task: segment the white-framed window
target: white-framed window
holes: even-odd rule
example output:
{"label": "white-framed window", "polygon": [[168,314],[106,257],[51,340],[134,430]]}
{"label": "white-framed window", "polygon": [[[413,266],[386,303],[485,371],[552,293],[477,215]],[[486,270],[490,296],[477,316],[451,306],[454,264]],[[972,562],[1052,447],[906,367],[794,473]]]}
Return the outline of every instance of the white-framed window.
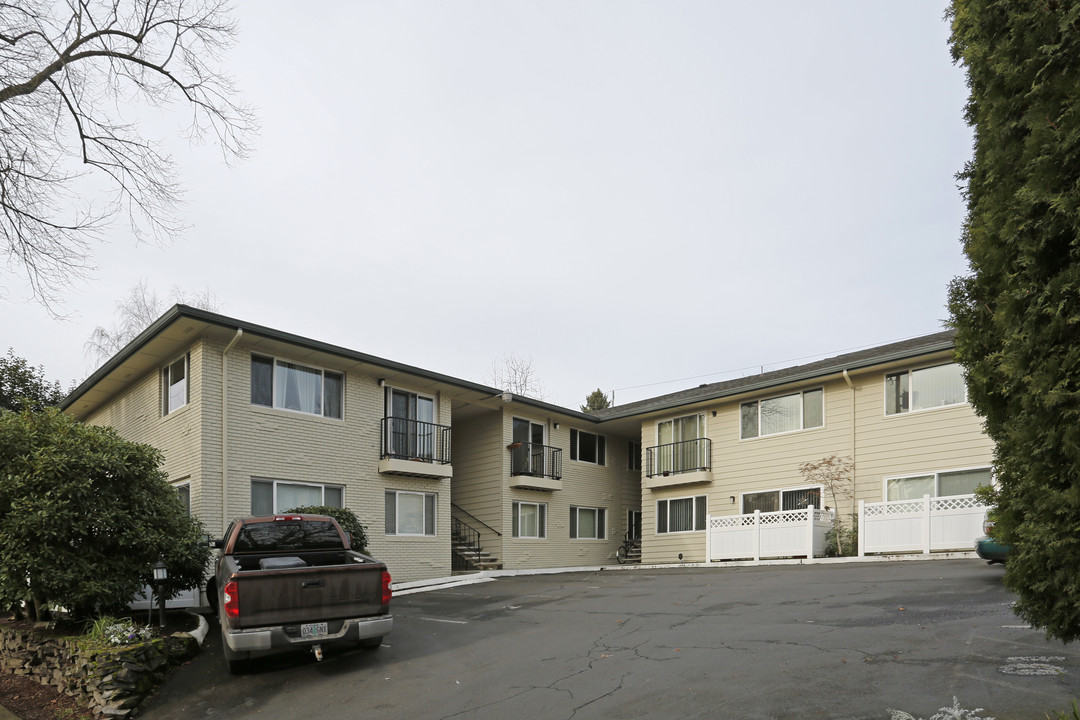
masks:
{"label": "white-framed window", "polygon": [[741,494],[742,514],[751,514],[758,510],[762,512],[774,512],[782,510],[791,510],[804,509],[812,503],[815,508],[822,509],[822,485],[810,486],[780,489]]}
{"label": "white-framed window", "polygon": [[344,377],[342,373],[303,365],[267,356],[251,354],[251,404],[323,416],[342,420]]}
{"label": "white-framed window", "polygon": [[570,506],[570,539],[606,539],[606,508],[579,507]]}
{"label": "white-framed window", "polygon": [[603,466],[606,462],[606,440],[605,436],[579,430],[570,429],[570,460],[591,463]]}
{"label": "white-framed window", "polygon": [[180,482],[173,485],[181,504],[187,515],[191,516],[191,491],[190,482]]}
{"label": "white-framed window", "polygon": [[189,400],[189,355],[185,354],[162,369],[162,401],[163,415],[167,415],[186,405]]}
{"label": "white-framed window", "polygon": [[512,504],[512,538],[528,538],[541,539],[546,538],[546,525],[547,503],[521,502],[515,500]]}
{"label": "white-framed window", "polygon": [[320,506],[343,507],[343,486],[308,483],[263,478],[253,478],[251,484],[251,511],[253,515],[268,515],[286,511],[297,507]]}
{"label": "white-framed window", "polygon": [[653,476],[671,472],[682,472],[709,466],[709,447],[706,441],[706,421],[704,413],[700,413],[656,422],[657,447],[653,450],[652,466],[648,470]]}
{"label": "white-framed window", "polygon": [[436,517],[437,495],[432,493],[387,490],[385,494],[385,531],[387,535],[410,536],[436,536]]}
{"label": "white-framed window", "polygon": [[656,504],[656,533],[661,534],[700,531],[705,529],[707,510],[707,499],[705,495],[698,496],[658,500]]}
{"label": "white-framed window", "polygon": [[642,446],[640,442],[633,441],[629,441],[628,445],[627,468],[630,471],[635,471],[640,472],[642,468]]}
{"label": "white-framed window", "polygon": [[747,439],[820,427],[824,426],[824,393],[822,387],[767,399],[742,403],[740,407],[740,433],[742,439]]}
{"label": "white-framed window", "polygon": [[967,392],[962,367],[956,362],[919,369],[886,374],[885,379],[885,415],[892,415],[963,404],[967,402]]}
{"label": "white-framed window", "polygon": [[945,471],[889,477],[884,478],[884,493],[887,501],[920,499],[925,495],[940,497],[971,494],[981,485],[990,486],[992,482],[991,467],[976,468]]}

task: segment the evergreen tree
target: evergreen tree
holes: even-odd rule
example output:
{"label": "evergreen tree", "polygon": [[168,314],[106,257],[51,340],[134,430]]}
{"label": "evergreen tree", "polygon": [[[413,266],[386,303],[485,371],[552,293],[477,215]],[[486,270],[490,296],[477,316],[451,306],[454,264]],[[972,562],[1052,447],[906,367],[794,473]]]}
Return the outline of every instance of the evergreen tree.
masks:
{"label": "evergreen tree", "polygon": [[9,348],[7,357],[0,356],[0,408],[10,410],[20,410],[25,402],[33,410],[41,410],[48,406],[58,405],[65,396],[59,382],[46,380],[43,367],[31,367],[26,360],[15,355],[13,349]]}
{"label": "evergreen tree", "polygon": [[964,113],[975,132],[974,156],[962,173],[968,212],[962,237],[971,273],[952,281],[949,306],[956,329],[957,358],[966,369],[970,400],[996,445],[997,517],[995,536],[1012,547],[1004,582],[1020,596],[1015,611],[1027,621],[1066,642],[1080,638],[1080,4],[1058,0],[953,0],[950,11],[952,56],[966,68],[970,96]]}
{"label": "evergreen tree", "polygon": [[580,406],[581,412],[590,413],[600,410],[606,409],[610,407],[610,402],[605,393],[598,388],[587,396],[585,405]]}

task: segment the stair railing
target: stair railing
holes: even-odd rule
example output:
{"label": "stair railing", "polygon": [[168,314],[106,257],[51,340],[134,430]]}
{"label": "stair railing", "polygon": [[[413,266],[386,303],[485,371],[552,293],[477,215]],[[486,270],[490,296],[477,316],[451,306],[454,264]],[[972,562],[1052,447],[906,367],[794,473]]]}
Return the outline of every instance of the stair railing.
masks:
{"label": "stair railing", "polygon": [[[459,513],[466,516],[476,523],[486,528],[496,535],[501,536],[499,532],[452,502],[451,504],[452,512],[452,535],[460,540],[461,544],[468,546],[476,553],[475,563],[479,566],[482,549],[481,532],[459,517],[455,517],[453,513]],[[452,560],[452,570],[464,570],[468,569],[465,559],[456,554]]]}

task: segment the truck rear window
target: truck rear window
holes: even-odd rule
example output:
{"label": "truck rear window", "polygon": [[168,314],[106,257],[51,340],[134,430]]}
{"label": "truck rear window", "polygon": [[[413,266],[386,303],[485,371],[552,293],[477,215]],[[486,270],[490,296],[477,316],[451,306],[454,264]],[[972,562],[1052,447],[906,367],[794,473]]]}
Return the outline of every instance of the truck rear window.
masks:
{"label": "truck rear window", "polygon": [[250,524],[242,527],[234,544],[233,552],[257,552],[343,549],[343,541],[335,526],[328,521],[293,521],[289,520]]}

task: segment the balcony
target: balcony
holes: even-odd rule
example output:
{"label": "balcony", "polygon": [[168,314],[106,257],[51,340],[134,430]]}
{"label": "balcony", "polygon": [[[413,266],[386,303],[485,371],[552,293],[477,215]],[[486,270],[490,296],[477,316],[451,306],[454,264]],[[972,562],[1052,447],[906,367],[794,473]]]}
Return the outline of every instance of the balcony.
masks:
{"label": "balcony", "polygon": [[379,465],[379,473],[439,479],[451,477],[453,473],[451,462],[451,427],[432,423],[388,416],[381,421],[381,453]]}
{"label": "balcony", "polygon": [[516,442],[507,447],[511,454],[511,488],[519,488],[545,490],[561,490],[562,452],[560,448],[534,443]]}
{"label": "balcony", "polygon": [[698,438],[646,448],[646,473],[645,488],[655,488],[694,483],[711,482],[711,441],[707,438]]}

